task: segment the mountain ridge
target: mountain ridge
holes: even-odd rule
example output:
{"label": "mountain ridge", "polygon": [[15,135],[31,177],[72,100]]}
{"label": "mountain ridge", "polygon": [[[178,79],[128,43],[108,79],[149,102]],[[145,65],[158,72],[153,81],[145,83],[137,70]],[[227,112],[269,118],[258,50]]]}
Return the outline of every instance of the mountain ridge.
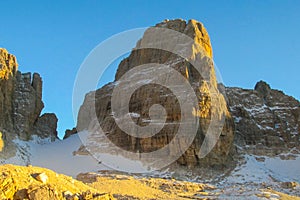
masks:
{"label": "mountain ridge", "polygon": [[[161,181],[158,185],[149,178],[155,173],[148,175],[140,174],[146,177],[142,184],[152,187],[148,190],[162,189],[170,195],[166,199],[174,197],[172,191],[177,193],[178,181],[173,178],[188,180],[190,183],[179,183],[179,190],[184,190],[185,194],[179,194],[178,199],[185,198],[268,198],[297,198],[285,196],[277,191],[299,196],[299,186],[297,182],[300,175],[298,170],[300,149],[300,105],[299,100],[285,94],[281,91],[273,89],[265,81],[259,81],[253,89],[247,89],[217,85],[212,59],[213,55],[207,32],[202,24],[193,20],[187,22],[182,20],[168,20],[156,25],[156,28],[165,28],[188,35],[195,42],[191,45],[183,46],[190,54],[184,59],[164,50],[142,49],[134,49],[128,58],[122,61],[115,76],[117,81],[121,80],[122,76],[139,65],[155,62],[162,64],[167,64],[180,73],[196,92],[200,109],[192,110],[200,125],[196,138],[188,149],[176,161],[176,165],[167,165],[167,181]],[[136,124],[143,126],[149,124],[149,109],[154,102],[165,106],[166,110],[171,112],[167,115],[167,127],[159,134],[149,139],[139,139],[124,134],[115,124],[111,110],[111,98],[114,87],[118,86],[119,82],[109,83],[103,87],[86,95],[85,101],[81,107],[77,125],[77,129],[68,130],[64,140],[58,140],[56,131],[57,121],[55,114],[40,114],[43,107],[42,96],[42,80],[38,73],[19,73],[16,57],[10,54],[5,49],[0,49],[0,139],[0,162],[3,164],[7,162],[45,166],[59,172],[63,172],[74,177],[79,173],[78,179],[90,186],[99,187],[109,183],[105,191],[120,189],[112,187],[120,180],[122,187],[133,183],[134,188],[142,185],[134,179],[139,175],[128,176],[110,175],[114,170],[105,165],[99,158],[95,159],[89,154],[90,148],[82,146],[79,135],[88,130],[97,132],[99,128],[95,120],[100,121],[100,125],[108,134],[108,138],[124,150],[134,153],[151,152],[169,144],[173,137],[173,132],[177,130],[178,121],[182,118],[180,108],[177,101],[173,99],[172,91],[156,85],[145,86],[133,94],[131,99],[130,116]],[[221,113],[226,113],[225,125],[221,132],[219,140],[212,151],[206,158],[202,159],[199,155],[200,144],[204,141],[206,130],[210,121],[211,117]],[[1,165],[2,171],[10,171],[11,177],[2,173],[0,184],[2,191],[8,183],[12,183],[10,189],[14,192],[8,192],[9,198],[16,195],[17,191],[13,179],[17,182],[23,180],[15,172],[24,173],[28,181],[36,183],[34,173],[49,172],[44,169],[36,169],[30,166],[25,167]],[[23,191],[17,195],[29,195],[42,194],[46,191],[55,196],[55,188],[51,187],[38,185],[30,188],[17,188]],[[212,191],[194,190],[190,181],[199,182],[214,182],[218,187]],[[145,46],[153,39],[158,43],[162,42],[157,35],[151,35],[151,30],[147,30],[143,38],[137,43],[137,48]],[[212,86],[213,90],[217,92],[220,103],[217,107],[212,107],[208,84]],[[126,186],[123,195],[116,194],[115,198],[148,198],[139,196],[136,191],[126,191]],[[206,79],[197,73],[195,67],[188,62],[201,61],[202,68],[208,75]],[[96,100],[96,116],[91,115],[91,102]],[[83,191],[77,192],[78,187],[70,196],[84,197]],[[97,146],[103,142],[102,138],[95,138]],[[114,160],[119,157],[112,153],[108,159]],[[60,200],[66,189],[58,191]],[[83,173],[82,169],[88,170],[95,173]],[[191,189],[191,193],[187,192],[182,188]],[[108,150],[108,146],[103,146],[102,150]],[[90,180],[103,180],[97,183]],[[124,91],[132,85],[127,84]],[[71,181],[69,177],[61,179]],[[98,193],[96,187],[94,197]],[[109,194],[104,197],[111,198]],[[56,179],[54,174],[51,179]],[[137,73],[133,77],[141,75]],[[147,103],[144,99],[150,99]],[[160,170],[159,176],[163,176]],[[92,194],[88,192],[90,199]],[[81,132],[76,135],[77,130]]]}

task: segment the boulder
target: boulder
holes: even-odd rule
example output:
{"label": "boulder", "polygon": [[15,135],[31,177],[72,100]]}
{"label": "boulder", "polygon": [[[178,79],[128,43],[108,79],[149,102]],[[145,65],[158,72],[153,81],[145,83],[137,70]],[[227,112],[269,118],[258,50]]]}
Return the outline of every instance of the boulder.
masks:
{"label": "boulder", "polygon": [[33,176],[36,180],[42,182],[40,183],[46,184],[48,180],[48,176],[44,173],[40,173],[38,174],[34,174]]}

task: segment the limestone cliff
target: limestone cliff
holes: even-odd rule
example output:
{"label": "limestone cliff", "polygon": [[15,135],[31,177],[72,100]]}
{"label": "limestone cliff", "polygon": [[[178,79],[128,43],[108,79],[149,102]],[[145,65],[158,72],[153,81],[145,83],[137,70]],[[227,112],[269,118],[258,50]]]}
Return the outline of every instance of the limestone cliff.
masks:
{"label": "limestone cliff", "polygon": [[22,73],[18,70],[18,66],[16,58],[14,55],[8,53],[6,49],[0,48],[0,130],[2,133],[2,137],[4,141],[4,151],[9,145],[11,141],[17,137],[22,140],[26,140],[30,139],[32,135],[37,135],[41,138],[51,138],[53,141],[57,136],[56,127],[57,129],[57,117],[53,114],[43,114],[41,117],[41,112],[44,106],[42,99],[42,79],[39,74],[35,73],[33,75],[30,73]]}
{"label": "limestone cliff", "polygon": [[[124,59],[120,64],[116,73],[114,82],[108,84],[94,92],[87,94],[79,112],[77,124],[77,130],[81,131],[90,127],[95,127],[95,120],[98,120],[103,130],[107,133],[107,137],[116,145],[127,151],[134,152],[152,152],[164,147],[171,142],[179,128],[181,117],[181,108],[175,95],[166,87],[156,84],[148,84],[136,90],[131,97],[129,109],[131,114],[131,118],[140,126],[145,126],[149,124],[149,108],[154,104],[162,105],[166,109],[167,115],[167,119],[165,124],[161,131],[151,137],[145,138],[134,137],[127,134],[118,127],[115,121],[111,108],[111,96],[116,84],[119,84],[122,76],[127,72],[137,66],[149,63],[158,63],[167,65],[176,70],[182,75],[191,86],[196,94],[199,106],[199,110],[190,109],[189,112],[194,114],[194,119],[199,121],[199,127],[195,138],[190,146],[177,161],[180,164],[192,166],[199,165],[203,166],[222,165],[228,161],[229,155],[232,145],[234,130],[233,121],[227,107],[224,96],[217,88],[217,84],[212,57],[212,50],[209,37],[206,30],[202,24],[194,20],[187,21],[181,20],[167,20],[154,27],[177,31],[192,39],[190,43],[179,43],[174,43],[174,48],[186,48],[186,58],[183,58],[171,52],[162,49],[144,48],[143,47],[154,43],[159,45],[165,42],[165,37],[169,35],[157,35],[153,34],[152,30],[148,29],[128,58]],[[221,131],[221,135],[211,152],[205,158],[201,158],[199,153],[213,115],[220,115],[225,112],[225,123]],[[205,73],[206,78],[199,74],[193,65],[194,61],[200,63],[201,71]],[[218,100],[218,105],[212,105],[212,97],[210,93],[211,88]],[[93,119],[92,114],[93,106],[92,101],[95,101],[97,119]],[[121,88],[124,91],[135,84],[133,80]],[[191,130],[185,130],[185,137],[188,138]],[[186,94],[186,90],[177,89],[182,95]],[[184,143],[186,139],[183,137],[179,142]],[[144,72],[137,72],[134,76],[138,76]],[[173,149],[169,149],[171,157]],[[150,80],[146,79],[145,78],[144,83]],[[122,99],[122,95],[118,98]]]}

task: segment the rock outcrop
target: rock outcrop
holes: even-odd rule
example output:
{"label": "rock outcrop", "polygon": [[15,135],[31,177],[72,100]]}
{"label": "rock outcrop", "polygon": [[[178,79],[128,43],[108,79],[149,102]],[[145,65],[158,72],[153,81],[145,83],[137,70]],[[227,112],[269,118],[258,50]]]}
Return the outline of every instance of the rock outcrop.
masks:
{"label": "rock outcrop", "polygon": [[65,134],[63,138],[64,139],[66,139],[72,135],[77,134],[77,130],[75,127],[71,129],[67,129],[65,132]]}
{"label": "rock outcrop", "polygon": [[8,53],[6,49],[0,48],[0,130],[3,134],[2,138],[4,141],[4,149],[6,141],[8,143],[17,137],[22,140],[29,140],[33,134],[43,138],[49,138],[53,140],[57,138],[57,117],[53,114],[48,114],[48,113],[41,115],[41,112],[44,107],[42,99],[42,80],[39,74],[35,73],[33,75],[30,73],[21,73],[18,69],[16,57]]}
{"label": "rock outcrop", "polygon": [[[233,120],[227,108],[224,96],[217,88],[217,84],[212,57],[212,49],[209,37],[206,30],[202,24],[194,20],[187,21],[179,20],[171,20],[157,24],[155,27],[167,30],[173,30],[183,34],[191,38],[192,43],[175,44],[174,48],[186,48],[188,53],[185,59],[173,53],[161,49],[147,48],[142,47],[147,45],[164,43],[165,35],[156,35],[152,33],[150,28],[145,32],[143,38],[137,43],[137,47],[131,52],[130,56],[122,61],[119,66],[113,83],[110,83],[99,89],[86,95],[84,102],[80,109],[76,128],[79,131],[93,127],[92,130],[99,129],[94,125],[99,121],[101,128],[107,133],[107,137],[116,145],[121,148],[131,152],[152,152],[161,148],[170,143],[175,136],[179,127],[181,118],[181,109],[176,96],[167,88],[158,84],[148,84],[136,90],[131,97],[129,109],[132,120],[139,126],[145,126],[149,124],[149,108],[154,104],[162,105],[166,109],[167,115],[167,119],[163,129],[153,136],[148,138],[141,138],[130,136],[120,129],[116,123],[111,108],[111,97],[116,84],[120,84],[120,80],[125,73],[137,66],[150,63],[158,63],[167,65],[176,70],[182,75],[193,89],[197,96],[197,102],[199,105],[199,110],[194,110],[191,108],[189,112],[194,114],[194,119],[199,121],[199,127],[195,138],[190,146],[177,161],[179,164],[191,166],[199,165],[202,166],[224,165],[228,160],[232,145],[234,134],[234,129]],[[221,135],[211,152],[206,157],[201,158],[199,153],[213,115],[222,115],[222,112],[225,116],[225,123],[221,131]],[[191,63],[200,62],[200,67],[205,76],[199,73]],[[210,92],[213,90],[218,101],[218,105],[211,105],[213,100]],[[121,89],[125,91],[136,83],[130,81]],[[93,119],[93,102],[95,101],[97,119]],[[191,131],[186,129],[185,133],[187,138]],[[186,94],[185,90],[178,89],[181,94]],[[185,143],[185,137],[180,142]],[[151,81],[145,78],[144,82]],[[139,74],[135,74],[131,76],[139,76]],[[175,149],[169,149],[170,153]],[[118,98],[122,99],[122,95]]]}
{"label": "rock outcrop", "polygon": [[32,200],[77,200],[81,199],[84,200],[111,200],[115,198],[110,194],[104,193],[100,193],[95,189],[79,181],[75,180],[71,177],[55,173],[56,172],[43,168],[28,166],[29,167],[10,165],[0,165],[0,199],[8,199],[21,200],[25,199]]}
{"label": "rock outcrop", "polygon": [[259,155],[268,155],[272,156],[293,151],[292,153],[300,153],[300,105],[299,101],[292,97],[284,94],[282,91],[272,89],[266,82],[260,81],[255,86],[254,90],[238,88],[226,88],[226,91],[231,112],[234,117],[236,131],[235,129],[236,135],[235,143],[239,146],[251,153]]}

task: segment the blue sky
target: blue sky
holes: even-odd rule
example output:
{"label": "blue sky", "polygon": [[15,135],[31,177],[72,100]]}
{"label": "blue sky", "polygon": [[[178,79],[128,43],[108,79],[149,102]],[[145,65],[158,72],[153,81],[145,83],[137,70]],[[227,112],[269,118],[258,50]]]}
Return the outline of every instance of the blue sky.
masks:
{"label": "blue sky", "polygon": [[[9,52],[17,56],[21,72],[39,72],[43,78],[43,99],[45,103],[45,108],[43,112],[55,112],[59,119],[59,134],[63,135],[65,129],[74,127],[75,123],[72,116],[72,90],[77,71],[84,59],[92,49],[102,41],[117,33],[135,28],[151,26],[165,19],[195,19],[202,22],[208,30],[212,43],[215,61],[221,73],[224,83],[228,86],[237,86],[247,88],[253,88],[256,82],[260,80],[265,80],[274,88],[282,90],[286,93],[300,99],[299,75],[300,55],[300,1],[261,0],[253,1],[244,0],[196,1],[161,1],[157,0],[147,1],[98,1],[94,0],[82,1],[23,1],[1,1],[0,47],[7,48]],[[113,80],[114,76],[113,69],[106,76],[104,81]]]}

